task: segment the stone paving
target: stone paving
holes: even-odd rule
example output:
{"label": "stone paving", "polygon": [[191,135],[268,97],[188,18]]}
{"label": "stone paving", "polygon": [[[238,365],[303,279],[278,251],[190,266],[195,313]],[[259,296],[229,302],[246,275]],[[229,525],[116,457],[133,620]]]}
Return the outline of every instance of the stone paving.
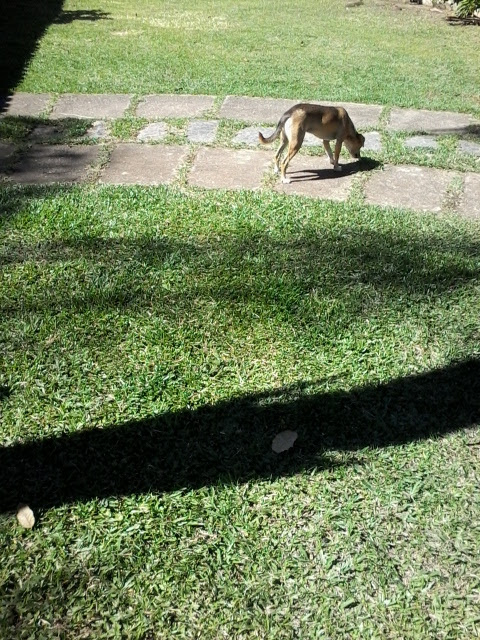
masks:
{"label": "stone paving", "polygon": [[176,146],[135,144],[126,143],[117,145],[111,154],[110,161],[101,174],[100,182],[108,184],[131,184],[150,185],[169,184],[174,178],[177,171],[186,158],[188,151],[187,147]]}
{"label": "stone paving", "polygon": [[[480,173],[451,171],[418,166],[368,165],[342,159],[342,172],[334,172],[320,147],[314,155],[298,154],[289,167],[290,184],[281,184],[272,172],[275,145],[264,148],[258,145],[258,129],[268,136],[283,112],[298,101],[280,99],[229,96],[220,103],[214,96],[149,95],[134,102],[130,95],[63,95],[56,98],[48,94],[24,94],[18,93],[4,100],[0,118],[9,115],[41,118],[29,135],[28,144],[19,147],[9,142],[0,142],[0,180],[25,184],[71,183],[96,180],[105,184],[129,184],[152,185],[175,183],[178,179],[192,187],[227,189],[273,189],[282,193],[339,201],[347,200],[355,188],[356,197],[362,192],[368,204],[435,212],[453,208],[462,216],[480,219]],[[458,151],[474,159],[480,157],[480,122],[467,114],[395,108],[388,113],[380,105],[344,104],[359,130],[366,128],[365,152],[383,152],[382,131],[412,133],[404,139],[405,148],[436,149],[438,135],[453,134],[467,137],[458,141]],[[137,135],[137,142],[116,143],[110,138],[111,120],[132,115],[150,120]],[[89,144],[64,144],[62,121],[71,118],[93,120],[85,137]],[[231,134],[230,143],[252,148],[221,148],[217,142],[220,120],[235,120],[236,131]],[[169,133],[178,134],[180,130],[168,122],[168,118],[187,119],[184,128],[184,144],[162,144]],[[305,142],[306,147],[322,143],[311,135]]]}

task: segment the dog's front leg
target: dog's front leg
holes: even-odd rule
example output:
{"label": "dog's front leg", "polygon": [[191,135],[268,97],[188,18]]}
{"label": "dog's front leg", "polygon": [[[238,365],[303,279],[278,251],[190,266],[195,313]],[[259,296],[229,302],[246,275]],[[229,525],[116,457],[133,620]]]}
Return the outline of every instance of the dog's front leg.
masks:
{"label": "dog's front leg", "polygon": [[337,138],[335,146],[334,158],[333,167],[335,171],[340,171],[343,169],[342,168],[338,163],[339,158],[343,141],[341,138]]}

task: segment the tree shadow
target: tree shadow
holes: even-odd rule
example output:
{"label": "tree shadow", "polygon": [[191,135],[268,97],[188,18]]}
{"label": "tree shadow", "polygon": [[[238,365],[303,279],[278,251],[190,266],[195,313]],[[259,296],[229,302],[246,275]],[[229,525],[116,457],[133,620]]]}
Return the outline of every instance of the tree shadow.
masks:
{"label": "tree shadow", "polygon": [[[471,359],[422,374],[396,379],[386,383],[330,392],[319,391],[323,383],[307,383],[234,398],[196,409],[184,409],[139,420],[0,448],[0,512],[13,510],[19,502],[25,502],[36,510],[97,498],[118,497],[148,492],[155,493],[287,476],[305,471],[319,470],[340,464],[331,460],[330,452],[350,452],[346,464],[355,460],[358,451],[368,448],[398,446],[432,437],[439,437],[476,424],[480,417],[480,360]],[[277,433],[287,429],[297,431],[298,439],[292,449],[282,454],[274,454],[271,448],[272,440]]]}
{"label": "tree shadow", "polygon": [[62,11],[63,0],[19,0],[15,2],[5,2],[2,8],[2,14],[0,22],[0,114],[8,107],[10,95],[20,83],[42,37],[51,24],[66,24],[76,20],[93,20],[108,19],[108,14],[102,11],[94,10]]}
{"label": "tree shadow", "polygon": [[[451,295],[452,289],[465,287],[479,276],[478,266],[471,261],[480,251],[479,243],[472,239],[445,237],[428,239],[411,234],[392,236],[391,232],[357,228],[350,233],[346,230],[325,229],[320,232],[306,229],[302,237],[280,239],[263,232],[252,233],[246,238],[228,234],[192,241],[167,237],[113,238],[83,235],[77,238],[65,238],[29,243],[16,240],[3,243],[0,252],[0,266],[17,265],[28,262],[38,275],[34,288],[27,282],[16,287],[0,305],[0,312],[5,318],[32,312],[37,313],[70,311],[77,312],[96,308],[149,309],[158,316],[168,317],[171,321],[194,314],[202,300],[215,300],[219,307],[234,313],[252,301],[266,312],[283,314],[287,323],[315,324],[319,309],[310,303],[315,290],[323,298],[340,300],[360,319],[381,306],[387,306],[401,294],[414,296]],[[173,288],[165,289],[158,285],[160,274],[182,271],[182,280]],[[83,276],[80,288],[71,278],[77,279],[75,264],[80,260]],[[41,276],[46,269],[55,274],[54,279]],[[51,269],[55,263],[65,263],[66,269]]]}

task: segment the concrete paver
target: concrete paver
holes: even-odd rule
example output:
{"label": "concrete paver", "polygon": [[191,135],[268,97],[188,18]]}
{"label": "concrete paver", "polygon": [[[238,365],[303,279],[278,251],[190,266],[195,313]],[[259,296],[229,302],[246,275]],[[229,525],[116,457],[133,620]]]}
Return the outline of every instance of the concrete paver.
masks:
{"label": "concrete paver", "polygon": [[[245,144],[252,147],[260,144],[258,138],[258,132],[261,131],[266,138],[273,133],[275,129],[274,127],[257,126],[245,127],[237,133],[231,142],[238,144]],[[303,142],[304,147],[322,146],[322,140],[313,135],[314,134],[307,133]],[[279,145],[279,138],[271,143],[271,148],[276,149]]]}
{"label": "concrete paver", "polygon": [[480,122],[475,120],[472,116],[465,114],[450,112],[439,112],[424,110],[394,108],[391,112],[387,129],[393,131],[405,131],[420,132],[430,134],[460,134],[468,132],[470,128],[476,125],[480,125]]}
{"label": "concrete paver", "polygon": [[379,105],[368,105],[353,103],[335,103],[327,101],[320,102],[314,101],[248,97],[228,96],[222,105],[220,111],[220,117],[248,122],[269,123],[276,124],[284,112],[299,102],[309,102],[313,104],[322,104],[326,106],[335,106],[340,105],[346,108],[356,127],[360,129],[364,127],[373,127],[377,125],[383,108]]}
{"label": "concrete paver", "polygon": [[150,185],[167,184],[173,180],[176,173],[187,156],[188,151],[187,147],[160,145],[132,144],[124,143],[114,148],[109,163],[103,171],[100,180],[104,184],[129,184]]}
{"label": "concrete paver", "polygon": [[188,126],[186,134],[189,142],[196,143],[212,143],[215,139],[219,124],[218,120],[194,120]]}
{"label": "concrete paver", "polygon": [[405,140],[405,145],[409,148],[438,149],[438,143],[435,137],[431,136],[422,136],[413,136]]}
{"label": "concrete paver", "polygon": [[136,109],[136,115],[150,119],[163,118],[180,118],[199,117],[213,107],[215,97],[202,95],[148,95],[141,100]]}
{"label": "concrete paver", "polygon": [[263,151],[246,149],[237,150],[214,148],[201,148],[196,157],[189,176],[189,184],[200,187],[226,189],[255,189],[261,186],[263,176],[270,163],[272,158],[271,154]]}
{"label": "concrete paver", "polygon": [[99,148],[95,146],[75,146],[71,147],[64,145],[34,145],[23,155],[15,166],[11,177],[14,181],[24,184],[75,183],[83,181],[87,176],[88,168],[97,161]]}
{"label": "concrete paver", "polygon": [[390,166],[381,171],[374,173],[366,184],[365,190],[366,202],[372,204],[412,209],[414,210],[435,212],[440,211],[449,186],[456,174],[451,171],[414,166]]}
{"label": "concrete paver", "polygon": [[222,118],[233,119],[246,122],[269,123],[277,123],[283,113],[298,102],[297,100],[266,98],[227,96],[220,109],[219,116]]}
{"label": "concrete paver", "polygon": [[119,118],[124,115],[130,104],[132,96],[123,94],[63,94],[54,106],[50,115],[51,119],[70,118],[83,118],[102,119]]}
{"label": "concrete paver", "polygon": [[326,156],[308,156],[296,155],[287,171],[287,177],[291,180],[291,184],[282,184],[279,177],[275,190],[282,193],[300,195],[338,201],[346,201],[359,163],[354,162],[342,164],[342,172],[334,171],[331,164]]}
{"label": "concrete paver", "polygon": [[460,140],[458,144],[458,148],[460,152],[480,157],[480,144],[469,140]]}
{"label": "concrete paver", "polygon": [[38,117],[44,113],[51,99],[51,94],[35,94],[19,92],[7,97],[4,106],[0,110],[1,115],[32,117]]}
{"label": "concrete paver", "polygon": [[480,174],[467,173],[465,177],[464,191],[462,195],[458,209],[458,213],[466,217],[473,218],[480,218]]}

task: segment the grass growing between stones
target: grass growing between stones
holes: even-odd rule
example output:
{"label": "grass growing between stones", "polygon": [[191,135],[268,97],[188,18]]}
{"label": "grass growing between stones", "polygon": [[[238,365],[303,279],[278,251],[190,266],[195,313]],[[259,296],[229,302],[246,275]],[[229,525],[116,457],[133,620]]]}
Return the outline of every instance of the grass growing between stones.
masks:
{"label": "grass growing between stones", "polygon": [[[298,4],[284,5],[272,0],[260,3],[254,0],[214,2],[210,0],[193,5],[185,0],[158,4],[148,0],[105,0],[100,4],[89,5],[88,12],[79,0],[67,0],[55,15],[41,15],[46,32],[39,37],[34,55],[22,49],[22,42],[9,46],[7,55],[24,60],[25,76],[15,86],[19,90],[36,92],[121,93],[192,93],[224,96],[228,94],[358,102],[480,113],[477,79],[480,75],[480,34],[478,28],[452,28],[441,14],[395,2],[368,0],[348,9],[344,3],[327,0],[308,0]],[[25,8],[24,25],[40,21],[39,9],[35,7],[30,14]]]}
{"label": "grass growing between stones", "polygon": [[[0,473],[1,597],[0,635],[5,638],[282,638],[305,637],[352,638],[475,637],[479,636],[479,431],[480,365],[478,360],[480,263],[478,227],[455,219],[349,204],[317,202],[271,194],[195,192],[188,195],[170,188],[5,188],[1,191],[0,246],[0,396],[1,426]],[[34,530],[20,530],[13,515],[18,502],[28,502],[38,520]],[[283,429],[297,430],[298,440],[289,452],[273,454],[271,439]]]}

